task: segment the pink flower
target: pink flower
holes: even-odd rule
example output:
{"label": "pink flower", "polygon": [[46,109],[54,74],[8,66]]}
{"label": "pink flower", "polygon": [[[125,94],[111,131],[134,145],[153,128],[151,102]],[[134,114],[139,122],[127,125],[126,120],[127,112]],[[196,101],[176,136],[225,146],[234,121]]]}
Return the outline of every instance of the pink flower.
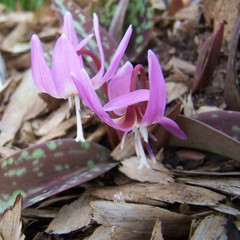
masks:
{"label": "pink flower", "polygon": [[[167,95],[165,83],[160,64],[155,54],[150,49],[148,52],[149,76],[149,89],[146,89],[145,74],[143,67],[138,64],[135,68],[128,62],[123,66],[109,82],[108,87],[109,102],[103,107],[98,98],[91,81],[86,71],[82,68],[82,79],[86,79],[83,81],[78,81],[78,77],[73,73],[71,74],[76,87],[81,97],[87,106],[93,111],[106,123],[112,127],[124,132],[123,143],[128,131],[133,131],[135,135],[135,147],[137,156],[140,158],[140,169],[144,166],[149,167],[147,160],[141,141],[141,135],[146,143],[149,154],[154,160],[154,157],[148,142],[148,133],[147,126],[158,122],[161,125],[167,130],[179,138],[186,139],[186,135],[173,120],[164,116],[166,104],[166,95]],[[137,75],[140,70],[144,89],[136,89]],[[113,120],[108,113],[106,113],[112,111],[118,116]]]}
{"label": "pink flower", "polygon": [[[31,63],[33,80],[38,89],[56,98],[68,99],[70,109],[72,104],[72,98],[75,102],[77,121],[77,132],[76,141],[85,141],[83,134],[80,112],[80,101],[78,92],[71,78],[70,73],[74,74],[78,79],[79,82],[83,81],[81,70],[84,66],[83,65],[82,56],[78,54],[81,50],[88,42],[93,35],[88,36],[79,43],[76,32],[74,28],[72,17],[69,12],[64,15],[63,34],[58,38],[53,51],[51,68],[49,68],[44,58],[43,50],[38,36],[34,34],[31,39]],[[104,69],[105,63],[103,49],[100,36],[98,19],[96,14],[94,14],[94,29],[101,60],[101,64],[99,72],[91,79],[95,89],[99,88],[101,86],[112,77],[116,70],[126,49],[132,30],[131,25],[129,28],[114,55],[107,72],[104,75]]]}

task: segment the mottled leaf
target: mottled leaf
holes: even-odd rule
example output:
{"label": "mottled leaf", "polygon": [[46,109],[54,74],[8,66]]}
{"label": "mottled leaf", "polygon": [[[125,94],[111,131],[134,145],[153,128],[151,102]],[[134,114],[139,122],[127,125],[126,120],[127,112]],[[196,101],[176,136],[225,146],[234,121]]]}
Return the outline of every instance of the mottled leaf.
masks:
{"label": "mottled leaf", "polygon": [[193,82],[192,91],[193,93],[196,89],[200,89],[205,87],[210,84],[211,77],[217,64],[218,58],[220,52],[223,36],[224,24],[225,23],[221,22],[217,31],[209,36],[205,41],[202,46],[200,50],[199,55],[197,60],[196,69]]}
{"label": "mottled leaf", "polygon": [[[74,21],[74,25],[79,38],[80,39],[84,38],[90,34],[93,33],[93,22],[92,18],[81,9],[81,7],[71,0],[52,0],[53,5],[57,12],[62,22],[62,20],[64,15],[67,11],[71,12]],[[101,27],[100,28],[100,32],[103,46],[104,50],[105,60],[108,64],[116,49],[118,45],[115,40],[111,37],[109,33]],[[89,41],[87,46],[96,54],[98,55],[98,50],[96,42],[94,38]],[[126,60],[128,59],[124,58],[122,59]]]}
{"label": "mottled leaf", "polygon": [[234,111],[212,111],[210,112],[205,112],[194,115],[193,118],[198,120],[211,126],[226,134],[239,141],[240,141],[240,112]]}
{"label": "mottled leaf", "polygon": [[[124,20],[124,26],[127,27],[131,24],[133,25],[133,34],[130,40],[129,46],[127,50],[127,54],[129,58],[133,61],[136,57],[140,55],[148,43],[152,36],[153,24],[154,26],[153,17],[153,9],[152,4],[150,0],[141,0],[143,1],[135,0],[130,0],[127,7],[126,16]],[[119,5],[123,1],[115,0],[109,0],[107,1],[97,1],[93,9],[95,11],[100,15],[100,21],[103,26],[108,30],[116,13]],[[121,27],[118,22],[115,28],[117,32],[119,27]],[[119,21],[123,21],[120,18]]]}
{"label": "mottled leaf", "polygon": [[239,46],[240,37],[239,39],[240,29],[240,16],[239,16],[234,29],[233,32],[231,41],[227,67],[226,78],[225,82],[224,95],[228,108],[228,109],[233,110],[240,110],[240,81],[239,77],[240,71],[239,61],[240,59],[239,55],[240,51]]}
{"label": "mottled leaf", "polygon": [[175,120],[183,131],[184,131],[189,138],[186,140],[182,140],[171,135],[169,139],[168,144],[172,146],[179,146],[192,148],[199,149],[211,152],[231,158],[236,160],[240,160],[240,142],[239,142],[227,135],[208,125],[194,119],[183,116],[178,116]]}
{"label": "mottled leaf", "polygon": [[23,202],[23,207],[29,206],[48,197],[82,183],[94,178],[105,172],[115,166],[116,164],[111,161],[109,154],[110,154],[109,150],[95,143],[88,142],[78,143],[71,139],[59,139],[30,147],[1,160],[0,165],[0,179],[1,183],[0,200],[0,214],[7,208],[12,205],[17,195],[20,194],[24,197]]}

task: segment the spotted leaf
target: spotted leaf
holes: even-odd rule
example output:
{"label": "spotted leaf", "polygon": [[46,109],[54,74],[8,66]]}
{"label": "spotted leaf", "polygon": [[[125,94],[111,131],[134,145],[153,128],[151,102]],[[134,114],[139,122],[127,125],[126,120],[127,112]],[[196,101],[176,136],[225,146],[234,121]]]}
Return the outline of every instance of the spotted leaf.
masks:
{"label": "spotted leaf", "polygon": [[[73,19],[75,28],[79,39],[82,39],[93,33],[93,21],[91,17],[83,11],[81,7],[71,0],[52,0],[53,5],[61,21],[63,21],[63,17],[64,15],[67,11],[71,12]],[[111,37],[109,33],[100,26],[100,31],[102,43],[104,50],[104,52],[106,64],[109,64],[110,60],[114,53],[118,46],[118,45],[115,40]],[[98,50],[96,40],[92,39],[88,42],[88,46],[94,53],[98,54]],[[126,58],[123,60],[127,60]]]}
{"label": "spotted leaf", "polygon": [[168,144],[172,146],[179,146],[198,149],[208,151],[240,161],[240,142],[229,136],[210,126],[195,119],[189,118],[188,117],[179,115],[175,120],[178,124],[181,129],[185,132],[188,137],[188,140],[182,140],[171,135],[169,139]]}
{"label": "spotted leaf", "polygon": [[0,161],[0,179],[1,183],[0,200],[0,215],[7,208],[13,204],[17,195],[20,194],[23,196],[23,207],[27,207],[48,197],[82,183],[94,178],[107,171],[116,165],[116,163],[112,162],[109,155],[110,154],[109,150],[95,143],[88,142],[80,143],[70,139],[60,139],[33,146],[18,152]]}
{"label": "spotted leaf", "polygon": [[240,141],[240,112],[234,111],[225,111],[221,110],[223,111],[217,111],[205,112],[194,115],[193,118],[198,120],[209,125],[226,134],[239,141]]}
{"label": "spotted leaf", "polygon": [[[96,1],[92,11],[96,11],[99,15],[101,24],[107,29],[113,29],[117,32],[120,32],[119,28],[122,28],[123,26],[128,27],[131,23],[133,26],[133,34],[131,37],[129,45],[127,52],[128,57],[133,61],[136,57],[140,55],[148,43],[152,36],[153,26],[154,25],[153,18],[153,9],[152,4],[150,0],[143,0],[141,1],[137,0],[133,0],[125,1],[128,5],[126,10],[125,19],[117,19],[115,26],[112,26],[112,22],[116,14],[118,14],[118,6],[124,1],[114,0],[109,0],[107,1]],[[118,16],[122,17],[125,15],[120,15]],[[123,8],[121,5],[121,12]],[[123,22],[123,25],[119,24]]]}
{"label": "spotted leaf", "polygon": [[240,110],[240,36],[240,16],[239,16],[234,29],[233,32],[231,41],[227,67],[226,78],[225,82],[224,95],[229,110],[233,110],[238,111]]}

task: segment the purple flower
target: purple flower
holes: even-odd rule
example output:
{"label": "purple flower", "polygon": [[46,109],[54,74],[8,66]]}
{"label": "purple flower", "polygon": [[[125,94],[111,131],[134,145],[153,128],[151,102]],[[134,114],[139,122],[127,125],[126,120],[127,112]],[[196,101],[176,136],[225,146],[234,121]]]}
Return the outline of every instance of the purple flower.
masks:
{"label": "purple flower", "polygon": [[[80,101],[78,92],[71,78],[70,73],[74,74],[78,79],[79,82],[84,80],[82,77],[81,69],[85,66],[83,66],[82,56],[78,54],[81,50],[88,42],[93,35],[88,36],[79,43],[76,32],[74,28],[72,17],[69,12],[64,15],[63,34],[58,38],[53,51],[51,68],[49,68],[44,58],[44,55],[40,40],[37,35],[33,35],[31,39],[31,63],[33,80],[38,89],[56,98],[68,99],[69,103],[69,107],[71,110],[72,103],[72,99],[74,99],[76,109],[77,123],[77,132],[76,141],[85,141],[83,134],[80,112]],[[104,69],[105,63],[103,49],[100,36],[98,19],[96,14],[94,14],[94,29],[101,60],[101,65],[99,71],[91,80],[95,90],[101,86],[113,76],[120,62],[128,43],[132,30],[131,25],[129,28],[121,42],[113,57],[113,59],[106,73],[104,75]]]}
{"label": "purple flower", "polygon": [[[106,123],[112,127],[124,132],[122,144],[128,132],[132,130],[135,135],[135,147],[137,156],[140,158],[140,169],[144,166],[149,167],[147,160],[141,141],[141,135],[146,143],[149,154],[154,160],[154,157],[148,142],[148,133],[147,126],[158,122],[161,125],[167,130],[179,138],[186,139],[186,135],[173,120],[164,116],[166,104],[166,95],[167,95],[165,83],[160,64],[155,54],[150,49],[148,52],[149,78],[149,89],[146,89],[146,82],[144,69],[139,64],[135,68],[128,62],[123,66],[109,82],[108,87],[109,102],[103,107],[98,98],[94,90],[91,80],[86,71],[82,68],[82,76],[85,80],[80,82],[75,74],[72,74],[72,77],[79,94],[88,107],[93,111]],[[140,72],[144,89],[136,89],[137,82],[137,75]],[[107,112],[113,111],[117,117],[113,120]]]}

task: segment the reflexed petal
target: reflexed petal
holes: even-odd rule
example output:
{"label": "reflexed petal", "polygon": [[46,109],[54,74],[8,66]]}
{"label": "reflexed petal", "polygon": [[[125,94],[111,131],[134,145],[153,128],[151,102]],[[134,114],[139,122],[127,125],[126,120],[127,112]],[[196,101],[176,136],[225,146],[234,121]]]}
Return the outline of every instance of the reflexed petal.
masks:
{"label": "reflexed petal", "polygon": [[70,95],[74,95],[78,93],[73,82],[71,78],[70,73],[73,72],[76,76],[80,77],[81,68],[81,64],[78,56],[74,48],[64,33],[62,36],[57,40],[53,53],[52,62],[52,69],[51,69],[54,80],[58,93],[60,94],[62,98],[66,98],[70,96]]}
{"label": "reflexed petal", "polygon": [[150,95],[146,110],[143,118],[141,124],[143,124],[150,125],[150,124],[158,122],[160,118],[164,115],[166,102],[166,93],[167,95],[166,88],[164,78],[163,76],[161,67],[156,55],[150,50],[148,52],[149,74],[149,81]]}
{"label": "reflexed petal", "polygon": [[87,44],[93,36],[93,34],[91,34],[86,37],[81,41],[80,42],[77,47],[76,50],[77,51],[81,50],[86,44],[87,46]]}
{"label": "reflexed petal", "polygon": [[93,16],[93,20],[95,36],[96,38],[99,51],[100,55],[101,66],[98,72],[92,79],[92,83],[95,89],[99,88],[99,81],[101,80],[104,73],[105,63],[104,53],[102,44],[100,34],[99,27],[99,23],[97,15],[94,12]]}
{"label": "reflexed petal", "polygon": [[91,110],[97,114],[100,119],[101,119],[107,124],[112,127],[125,132],[125,131],[129,131],[131,130],[133,126],[121,125],[121,123],[125,120],[123,119],[116,123],[104,110],[102,105],[95,91],[94,90],[91,80],[88,75],[84,68],[81,72],[82,73],[81,77],[81,81],[79,81],[77,77],[72,73],[71,72],[71,76],[73,80],[78,91],[79,95],[84,102]]}
{"label": "reflexed petal", "polygon": [[118,109],[125,108],[129,106],[140,102],[147,101],[148,101],[150,92],[148,89],[140,89],[129,93],[115,98],[111,100],[106,104],[104,106],[104,110],[107,111],[112,111]]}
{"label": "reflexed petal", "polygon": [[41,43],[37,35],[34,34],[31,39],[31,64],[32,74],[33,80],[38,89],[42,91],[43,92],[47,93],[56,98],[61,98],[57,92],[52,77],[50,70],[44,58],[43,52],[42,48]]}
{"label": "reflexed petal", "polygon": [[106,72],[102,79],[99,79],[98,82],[95,82],[95,89],[101,87],[104,83],[112,78],[116,71],[125,52],[129,42],[132,32],[132,26],[130,25],[120,43],[118,47]]}
{"label": "reflexed petal", "polygon": [[77,47],[78,43],[78,39],[74,26],[72,16],[70,12],[68,12],[64,15],[63,32],[67,37],[75,48]]}
{"label": "reflexed petal", "polygon": [[165,117],[163,117],[159,119],[159,124],[162,126],[168,131],[172,134],[181,139],[187,139],[187,137],[185,133],[180,129],[176,122],[175,123],[172,119]]}

